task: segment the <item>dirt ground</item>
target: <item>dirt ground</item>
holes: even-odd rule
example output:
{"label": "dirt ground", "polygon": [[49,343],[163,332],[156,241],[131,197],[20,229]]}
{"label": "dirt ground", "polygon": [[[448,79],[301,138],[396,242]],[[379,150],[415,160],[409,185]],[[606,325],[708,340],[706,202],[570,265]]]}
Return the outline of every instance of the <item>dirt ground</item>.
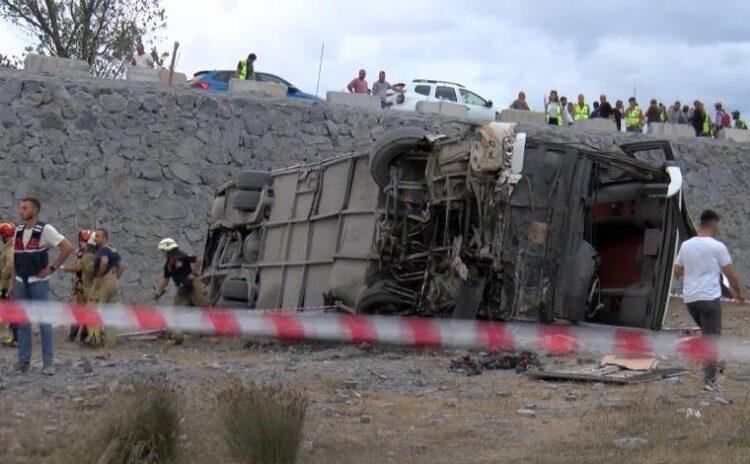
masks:
{"label": "dirt ground", "polygon": [[[15,350],[0,350],[0,462],[16,463],[59,462],[96,426],[98,420],[127,396],[131,383],[161,377],[179,391],[185,405],[180,441],[180,463],[231,463],[216,412],[216,395],[234,382],[269,382],[306,391],[310,401],[299,463],[697,463],[710,462],[743,463],[750,459],[750,383],[750,366],[727,365],[719,393],[704,392],[697,365],[687,376],[639,385],[624,386],[596,383],[545,382],[506,370],[492,370],[473,377],[449,369],[450,360],[464,353],[457,351],[411,351],[399,349],[307,344],[249,344],[233,338],[213,345],[208,339],[189,339],[184,346],[166,346],[163,341],[125,341],[112,348],[90,349],[65,342],[60,332],[56,345],[57,376],[44,378],[40,371],[38,336],[31,371],[23,376],[11,373]],[[725,306],[724,331],[728,334],[750,338],[750,306]],[[692,324],[682,304],[674,303],[670,314],[668,327],[688,327]],[[521,415],[520,409],[531,409],[534,415]]]}

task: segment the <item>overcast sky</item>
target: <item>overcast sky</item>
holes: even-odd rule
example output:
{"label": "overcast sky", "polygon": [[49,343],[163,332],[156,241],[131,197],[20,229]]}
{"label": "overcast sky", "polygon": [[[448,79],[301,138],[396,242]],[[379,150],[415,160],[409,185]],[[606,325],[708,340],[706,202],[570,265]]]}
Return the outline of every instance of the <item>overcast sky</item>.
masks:
{"label": "overcast sky", "polygon": [[[238,60],[252,51],[258,55],[257,70],[276,73],[308,92],[315,93],[321,44],[326,42],[320,90],[342,90],[359,68],[366,68],[370,83],[383,68],[391,83],[427,78],[457,81],[494,101],[498,107],[506,106],[520,89],[525,90],[532,108],[541,108],[543,96],[553,87],[570,98],[582,91],[589,102],[604,92],[613,100],[631,97],[634,86],[640,103],[654,97],[670,105],[676,98],[688,103],[697,98],[709,103],[723,101],[726,109],[750,110],[750,1],[660,0],[613,2],[597,0],[566,1],[432,0],[389,1],[289,0],[260,1],[234,0],[162,0],[169,18],[163,49],[175,39],[182,43],[177,69],[190,74],[203,69],[234,69]],[[18,52],[25,46],[22,34],[3,25],[0,29],[0,52]]]}

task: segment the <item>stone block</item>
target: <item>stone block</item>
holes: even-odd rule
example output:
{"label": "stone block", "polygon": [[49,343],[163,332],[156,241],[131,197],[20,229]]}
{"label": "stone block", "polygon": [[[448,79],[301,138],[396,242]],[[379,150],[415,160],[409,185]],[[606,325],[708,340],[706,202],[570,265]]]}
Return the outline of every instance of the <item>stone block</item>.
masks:
{"label": "stone block", "polygon": [[72,59],[32,54],[28,54],[24,61],[24,70],[30,72],[37,73],[41,73],[71,77],[84,78],[91,77],[90,68],[89,64],[84,61]]}
{"label": "stone block", "polygon": [[277,98],[284,98],[287,94],[287,87],[283,85],[267,82],[261,82],[250,80],[231,79],[229,83],[229,95],[233,97],[238,96],[250,96],[258,93]]}
{"label": "stone block", "polygon": [[332,104],[352,107],[356,107],[379,111],[382,109],[380,97],[378,97],[367,94],[358,94],[343,92],[329,91],[327,94],[327,102]]}
{"label": "stone block", "polygon": [[647,134],[658,135],[668,137],[686,137],[691,138],[695,137],[695,132],[691,125],[683,124],[656,123],[650,123],[647,127]]}
{"label": "stone block", "polygon": [[732,140],[739,142],[750,142],[750,130],[733,129],[729,128],[725,128],[718,132],[718,139]]}
{"label": "stone block", "polygon": [[[153,69],[128,65],[126,73],[126,80],[145,82],[159,82],[165,84],[169,83],[169,69]],[[185,73],[174,72],[172,78],[172,84],[187,84],[187,77]]]}
{"label": "stone block", "polygon": [[503,109],[500,113],[500,122],[510,122],[533,123],[543,124],[547,122],[546,116],[544,112],[539,112],[509,109]]}
{"label": "stone block", "polygon": [[579,120],[575,125],[576,127],[591,131],[598,132],[616,132],[617,128],[615,122],[608,119],[598,118],[591,118],[593,119]]}
{"label": "stone block", "polygon": [[421,101],[417,103],[416,108],[417,112],[429,114],[439,114],[445,116],[464,120],[468,118],[468,108],[464,105],[442,101],[431,102],[427,101]]}

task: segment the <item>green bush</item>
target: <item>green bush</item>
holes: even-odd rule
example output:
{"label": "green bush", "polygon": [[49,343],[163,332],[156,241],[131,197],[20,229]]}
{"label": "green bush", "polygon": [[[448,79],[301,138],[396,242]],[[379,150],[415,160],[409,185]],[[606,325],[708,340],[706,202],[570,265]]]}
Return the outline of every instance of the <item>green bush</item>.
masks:
{"label": "green bush", "polygon": [[103,417],[100,424],[89,440],[70,457],[72,462],[87,464],[160,464],[174,462],[179,434],[181,407],[177,394],[161,383],[148,382],[135,385],[133,393],[122,401],[115,400],[111,411]]}
{"label": "green bush", "polygon": [[279,387],[261,386],[246,387],[236,386],[223,392],[218,396],[219,408],[225,431],[225,438],[232,455],[238,461],[248,464],[292,464],[296,462],[299,446],[302,440],[302,433],[308,401],[304,394]]}

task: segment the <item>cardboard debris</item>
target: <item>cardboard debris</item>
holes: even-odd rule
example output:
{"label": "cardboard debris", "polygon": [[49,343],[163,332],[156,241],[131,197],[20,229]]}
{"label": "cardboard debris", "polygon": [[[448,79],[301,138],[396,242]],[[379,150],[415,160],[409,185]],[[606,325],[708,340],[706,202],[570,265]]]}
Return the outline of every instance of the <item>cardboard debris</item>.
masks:
{"label": "cardboard debris", "polygon": [[614,365],[630,370],[641,371],[648,371],[656,369],[659,363],[658,359],[651,357],[621,357],[614,355],[605,355],[601,362],[601,366]]}

